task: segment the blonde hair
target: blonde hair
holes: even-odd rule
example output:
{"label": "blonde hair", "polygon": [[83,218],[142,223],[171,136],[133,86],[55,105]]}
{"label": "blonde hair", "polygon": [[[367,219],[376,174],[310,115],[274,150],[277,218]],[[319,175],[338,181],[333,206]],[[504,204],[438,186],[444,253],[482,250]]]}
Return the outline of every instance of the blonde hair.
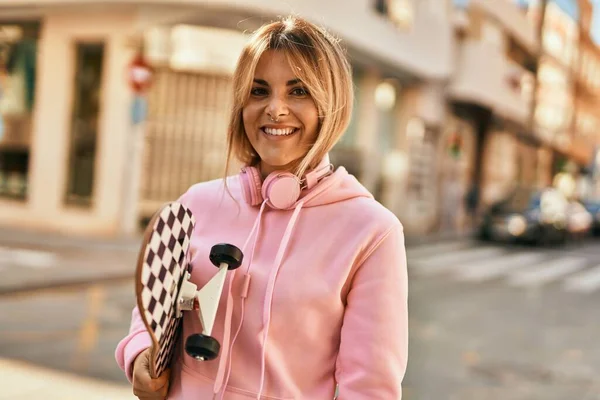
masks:
{"label": "blonde hair", "polygon": [[290,16],[263,26],[256,31],[243,49],[233,76],[233,105],[229,125],[227,142],[226,177],[233,155],[244,165],[257,165],[261,159],[248,140],[243,124],[242,111],[250,95],[256,67],[263,53],[268,50],[283,51],[291,67],[310,93],[318,111],[319,119],[319,131],[315,142],[293,172],[300,177],[307,171],[315,167],[340,139],[350,122],[353,102],[353,94],[351,66],[338,40],[325,30],[299,17]]}

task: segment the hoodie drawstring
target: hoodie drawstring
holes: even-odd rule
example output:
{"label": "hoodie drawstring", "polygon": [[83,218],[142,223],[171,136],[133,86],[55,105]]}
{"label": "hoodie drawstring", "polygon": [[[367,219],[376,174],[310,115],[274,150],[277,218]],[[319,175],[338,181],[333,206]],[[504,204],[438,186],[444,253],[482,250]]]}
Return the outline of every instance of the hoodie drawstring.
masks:
{"label": "hoodie drawstring", "polygon": [[[230,274],[227,297],[226,308],[226,314],[224,324],[223,351],[220,358],[218,370],[213,389],[214,394],[219,393],[224,385],[226,385],[229,377],[230,369],[230,365],[227,369],[227,375],[225,378],[225,368],[227,363],[230,363],[231,358],[230,353],[241,327],[241,322],[234,336],[233,341],[229,344],[232,323],[233,303],[233,296],[232,291],[233,281],[237,269]],[[249,270],[252,262],[260,232],[260,227],[263,213],[266,205],[266,200],[262,204],[254,224],[242,248],[242,253],[245,253],[251,238],[256,233],[246,270],[243,292],[241,297],[246,298],[250,279]],[[243,307],[244,303],[242,301],[242,314],[241,319],[243,322]]]}
{"label": "hoodie drawstring", "polygon": [[262,346],[261,363],[261,377],[257,399],[260,399],[264,385],[265,371],[266,348],[268,337],[274,288],[276,279],[286,250],[298,217],[304,202],[300,202],[295,208],[291,218],[286,229],[277,253],[274,266],[271,271],[267,285],[263,313],[263,320],[264,330]]}
{"label": "hoodie drawstring", "polygon": [[[248,294],[250,279],[250,270],[258,241],[263,213],[266,205],[266,200],[262,205],[254,225],[245,243],[242,251],[244,252],[252,236],[254,235],[252,249],[246,268],[241,296],[241,315],[239,324],[231,342],[229,341],[232,322],[233,300],[232,290],[233,280],[236,270],[232,271],[229,281],[223,343],[221,356],[213,390],[215,395],[223,396],[222,389],[227,386],[231,371],[231,362],[232,350],[243,324],[245,307],[245,300]],[[264,385],[265,372],[266,350],[271,313],[272,301],[275,283],[280,268],[299,214],[303,206],[303,201],[296,206],[284,233],[281,243],[278,249],[273,267],[269,276],[264,302],[263,317],[263,332],[261,355],[261,375],[257,399],[260,399]]]}

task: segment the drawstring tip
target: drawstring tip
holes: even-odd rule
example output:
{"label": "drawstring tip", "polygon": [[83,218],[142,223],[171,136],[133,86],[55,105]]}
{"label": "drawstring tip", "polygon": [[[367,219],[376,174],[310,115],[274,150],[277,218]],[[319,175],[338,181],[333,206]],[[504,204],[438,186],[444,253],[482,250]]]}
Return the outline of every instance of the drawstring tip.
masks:
{"label": "drawstring tip", "polygon": [[241,298],[247,298],[249,290],[250,278],[251,277],[250,274],[246,274],[242,289]]}

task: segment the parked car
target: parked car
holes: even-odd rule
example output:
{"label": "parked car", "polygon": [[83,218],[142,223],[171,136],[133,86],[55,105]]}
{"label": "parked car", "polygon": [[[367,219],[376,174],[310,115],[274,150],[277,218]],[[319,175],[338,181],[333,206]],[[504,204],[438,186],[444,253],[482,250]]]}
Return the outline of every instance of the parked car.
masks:
{"label": "parked car", "polygon": [[580,201],[573,200],[568,203],[567,210],[567,229],[569,238],[576,239],[581,239],[590,234],[593,227],[593,216]]}
{"label": "parked car", "polygon": [[504,199],[494,204],[483,214],[478,236],[484,240],[515,242],[524,242],[537,244],[550,243],[561,244],[565,242],[568,234],[568,201],[557,189],[549,188],[540,190],[522,187],[518,187]]}
{"label": "parked car", "polygon": [[596,200],[587,200],[582,202],[582,204],[590,214],[593,218],[592,225],[592,233],[596,235],[600,236],[600,199]]}

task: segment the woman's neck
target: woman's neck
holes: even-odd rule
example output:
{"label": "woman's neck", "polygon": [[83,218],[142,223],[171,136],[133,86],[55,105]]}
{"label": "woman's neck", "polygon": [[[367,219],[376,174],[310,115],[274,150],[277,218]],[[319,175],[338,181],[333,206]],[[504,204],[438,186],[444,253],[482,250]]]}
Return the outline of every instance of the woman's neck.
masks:
{"label": "woman's neck", "polygon": [[301,160],[297,160],[283,166],[273,166],[266,163],[262,161],[260,161],[258,166],[263,180],[270,174],[275,171],[282,172],[288,172],[292,173],[296,168]]}

